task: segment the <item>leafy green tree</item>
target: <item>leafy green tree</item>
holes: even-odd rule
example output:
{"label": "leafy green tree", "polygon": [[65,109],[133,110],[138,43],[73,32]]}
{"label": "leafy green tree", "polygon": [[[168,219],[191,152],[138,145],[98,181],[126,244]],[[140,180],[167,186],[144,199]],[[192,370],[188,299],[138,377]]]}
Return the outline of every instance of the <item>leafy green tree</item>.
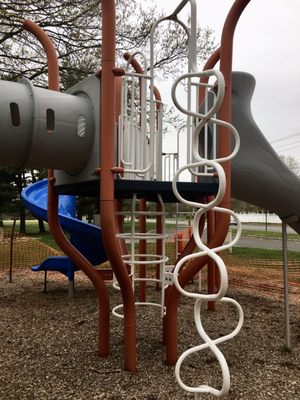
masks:
{"label": "leafy green tree", "polygon": [[23,171],[19,171],[15,173],[14,183],[17,189],[18,195],[17,199],[17,203],[19,206],[20,229],[20,233],[26,234],[26,208],[24,204],[21,200],[21,193],[24,187],[27,185],[26,172],[24,169]]}
{"label": "leafy green tree", "polygon": [[[35,183],[36,182],[47,177],[47,172],[45,169],[39,170],[32,170],[32,168],[29,172],[31,177],[31,181],[30,183]],[[45,233],[46,231],[43,219],[39,218],[36,219],[38,219],[39,233]],[[26,183],[27,185],[28,183],[28,179]]]}
{"label": "leafy green tree", "polygon": [[247,213],[256,212],[256,213],[260,212],[264,212],[265,210],[258,207],[249,203],[236,199],[232,199],[232,209],[237,212],[242,212]]}
{"label": "leafy green tree", "polygon": [[17,205],[18,193],[17,188],[15,184],[15,172],[11,169],[3,166],[0,170],[0,226],[3,226],[3,219],[4,215],[13,215],[18,213],[18,203]]}
{"label": "leafy green tree", "polygon": [[88,222],[92,222],[95,214],[99,214],[99,204],[98,200],[92,197],[83,196],[79,196],[78,198],[77,196],[77,218],[81,220],[82,220],[83,216],[87,217]]}
{"label": "leafy green tree", "polygon": [[[3,225],[3,218],[4,216],[12,218],[19,216],[20,222],[20,233],[26,233],[26,217],[27,215],[25,206],[21,199],[21,192],[27,185],[43,178],[47,175],[45,170],[38,171],[36,170],[26,170],[18,171],[14,169],[6,167],[2,167],[0,170],[0,225]],[[39,229],[41,233],[45,231],[43,221],[39,221]]]}

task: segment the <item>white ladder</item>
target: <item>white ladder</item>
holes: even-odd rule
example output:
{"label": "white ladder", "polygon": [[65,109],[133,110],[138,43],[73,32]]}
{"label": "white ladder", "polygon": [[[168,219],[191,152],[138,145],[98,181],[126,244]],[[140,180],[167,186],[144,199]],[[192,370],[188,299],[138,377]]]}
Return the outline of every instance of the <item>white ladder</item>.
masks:
{"label": "white ladder", "polygon": [[[160,195],[158,193],[158,200],[160,205],[161,211],[140,211],[136,210],[137,198],[136,194],[134,194],[132,201],[130,216],[131,222],[131,227],[130,232],[117,234],[117,238],[121,240],[125,240],[130,252],[122,256],[125,265],[129,266],[129,274],[134,292],[136,289],[136,283],[143,282],[153,282],[159,285],[161,291],[160,298],[160,302],[138,301],[134,302],[136,306],[143,306],[145,305],[159,307],[161,311],[161,316],[163,317],[165,313],[165,290],[168,284],[172,283],[172,273],[170,276],[170,267],[166,265],[168,258],[165,253],[165,241],[168,236],[165,232],[165,208],[164,203]],[[162,219],[162,233],[156,233],[151,231],[147,232],[142,232],[136,231],[135,225],[136,223],[136,219],[142,215],[153,216],[155,217],[160,216]],[[155,254],[146,252],[142,254],[138,252],[137,245],[140,240],[151,241],[162,240],[162,254]],[[152,267],[158,267],[159,275],[154,277],[149,275],[145,277],[140,277],[138,273],[139,266],[142,265]],[[119,304],[113,308],[112,312],[115,316],[123,318],[123,314],[119,311],[123,308],[123,304]],[[113,287],[116,289],[120,289],[115,276],[113,279]]]}

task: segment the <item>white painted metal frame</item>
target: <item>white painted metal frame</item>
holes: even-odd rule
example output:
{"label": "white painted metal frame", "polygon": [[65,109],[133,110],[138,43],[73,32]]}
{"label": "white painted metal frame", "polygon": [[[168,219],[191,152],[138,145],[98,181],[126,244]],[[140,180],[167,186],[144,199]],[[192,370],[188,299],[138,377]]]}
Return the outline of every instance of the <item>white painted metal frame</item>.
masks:
{"label": "white painted metal frame", "polygon": [[175,173],[178,169],[179,165],[178,164],[178,152],[174,153],[167,153],[163,154],[163,180],[166,181],[171,181],[173,178]]}
{"label": "white painted metal frame", "polygon": [[126,71],[122,86],[122,96],[121,115],[119,119],[119,144],[118,148],[120,165],[124,167],[124,173],[119,177],[122,179],[143,179],[152,180],[161,178],[162,130],[162,126],[163,104],[150,95],[148,88],[150,80],[152,81],[151,75],[144,73],[142,74],[128,71],[132,58],[138,56],[142,56],[145,72],[148,68],[146,58],[141,52],[135,52],[127,62]]}
{"label": "white painted metal frame", "polygon": [[[226,177],[221,163],[232,159],[239,150],[240,142],[238,133],[235,128],[226,122],[218,120],[215,116],[223,101],[225,89],[225,83],[222,74],[216,70],[209,70],[197,73],[197,68],[193,65],[192,71],[179,77],[174,83],[172,89],[172,98],[175,105],[180,111],[197,122],[191,138],[191,152],[188,158],[188,163],[184,166],[179,168],[172,182],[173,191],[177,199],[181,202],[197,209],[193,220],[192,227],[194,239],[199,250],[182,258],[175,267],[173,273],[174,283],[179,291],[186,296],[195,299],[194,312],[194,318],[197,330],[204,343],[186,350],[178,359],[175,369],[175,375],[178,383],[185,390],[195,394],[195,399],[200,399],[201,393],[208,393],[218,397],[228,393],[230,386],[230,378],[229,369],[225,358],[216,345],[234,337],[240,330],[243,324],[243,310],[235,300],[225,297],[227,291],[228,281],[227,269],[222,259],[217,253],[230,248],[239,240],[241,233],[241,224],[236,214],[232,211],[218,206],[224,195],[226,187]],[[212,294],[189,292],[180,286],[178,277],[181,269],[186,262],[207,255],[214,260],[219,271],[220,277],[220,287],[217,293]],[[184,383],[181,376],[181,366],[188,356],[210,347],[220,365],[222,373],[223,382],[220,390],[208,385],[190,386]],[[206,334],[201,321],[201,304],[208,301],[218,301],[232,305],[237,309],[238,321],[236,328],[229,334],[214,340]],[[230,243],[211,249],[204,244],[199,232],[199,222],[202,215],[212,209],[216,212],[229,214],[236,221],[237,229],[236,235]],[[183,171],[188,171],[197,178],[203,176],[218,176],[219,184],[218,192],[214,199],[208,203],[204,203],[189,201],[183,198],[176,187]],[[193,79],[197,78],[198,82],[201,77],[211,78],[215,77],[217,81],[217,92],[211,107],[207,98],[211,85],[205,85],[205,110],[204,114],[199,113],[199,103],[196,104],[196,111],[192,111],[190,101],[187,102],[187,107],[183,107],[177,99],[176,92],[179,82],[186,79],[190,88],[193,84]],[[208,159],[207,136],[207,126],[208,122],[229,128],[235,140],[235,145],[232,153],[225,157],[217,158],[215,147],[212,155],[213,159]],[[200,135],[204,129],[205,139],[204,154],[199,154]],[[213,140],[216,143],[216,132],[214,127]],[[180,4],[184,6],[188,1],[183,0]]]}
{"label": "white painted metal frame", "polygon": [[[165,289],[169,282],[170,284],[169,269],[166,265],[168,258],[165,253],[165,240],[168,236],[165,232],[165,207],[161,197],[158,193],[158,199],[162,209],[162,211],[137,211],[136,206],[137,198],[135,193],[132,201],[131,214],[131,231],[128,233],[123,233],[117,234],[117,237],[127,241],[130,247],[130,253],[122,256],[124,263],[130,267],[129,275],[131,279],[134,292],[136,283],[143,281],[146,282],[151,282],[160,283],[161,289],[160,303],[148,302],[135,302],[135,306],[146,305],[160,307],[161,311],[161,317],[163,317],[165,310]],[[163,233],[159,233],[147,232],[143,233],[135,231],[135,222],[137,217],[144,214],[149,215],[156,216],[160,215],[162,218]],[[163,241],[162,246],[163,251],[161,255],[150,254],[150,253],[141,254],[137,252],[136,245],[140,239],[149,241],[161,239]],[[160,273],[158,278],[147,277],[143,278],[139,277],[136,270],[139,265],[158,265]],[[120,304],[112,309],[112,314],[123,319],[123,314],[118,311],[123,308],[123,304]],[[115,276],[113,279],[113,287],[116,289],[120,289]]]}
{"label": "white painted metal frame", "polygon": [[285,345],[287,350],[291,350],[291,344],[290,325],[290,321],[289,298],[289,288],[288,265],[288,259],[287,236],[287,226],[286,222],[282,219],[282,241],[283,263],[283,269],[284,291],[284,309],[285,331]]}
{"label": "white painted metal frame", "polygon": [[[125,178],[132,177],[139,177],[143,179],[161,179],[162,172],[162,138],[161,119],[157,120],[157,109],[155,101],[154,70],[154,35],[159,24],[164,21],[171,20],[182,26],[188,36],[188,72],[177,79],[174,83],[172,90],[173,101],[178,110],[185,114],[187,118],[186,126],[187,134],[187,164],[178,168],[172,183],[173,191],[179,201],[197,209],[192,224],[193,235],[199,250],[182,258],[177,264],[172,273],[165,265],[168,258],[164,255],[136,254],[136,240],[145,239],[153,240],[160,238],[164,241],[166,237],[165,232],[160,235],[135,233],[135,219],[138,213],[135,209],[136,196],[134,196],[131,214],[132,222],[130,234],[118,234],[119,239],[129,240],[131,252],[123,257],[126,264],[130,266],[130,274],[134,288],[135,283],[145,278],[136,277],[135,266],[142,264],[160,264],[161,304],[136,302],[136,305],[153,305],[161,307],[161,316],[165,315],[164,296],[166,285],[174,283],[181,293],[195,300],[194,315],[197,330],[204,343],[187,350],[180,356],[175,368],[175,376],[180,386],[185,390],[195,394],[197,400],[202,393],[209,393],[215,396],[225,395],[229,391],[230,383],[230,376],[227,363],[217,345],[234,337],[241,329],[243,322],[243,310],[235,300],[225,297],[227,291],[228,281],[227,269],[222,259],[217,253],[230,248],[238,242],[241,232],[241,224],[235,213],[231,211],[218,206],[224,195],[226,187],[226,177],[221,163],[232,159],[238,151],[240,143],[238,133],[235,128],[226,122],[217,119],[216,114],[223,101],[225,89],[224,79],[220,71],[212,70],[199,72],[197,65],[197,20],[196,0],[182,0],[171,15],[157,21],[152,28],[150,40],[150,75],[131,73],[127,72],[124,81],[124,85],[131,84],[129,92],[134,93],[135,87],[133,83],[129,83],[129,79],[133,78],[143,80],[143,88],[150,82],[149,104],[147,96],[141,96],[141,108],[137,107],[129,102],[129,98],[125,90],[120,128],[121,135],[120,146],[121,162],[125,168]],[[182,267],[187,261],[207,255],[214,260],[219,271],[221,283],[218,292],[213,294],[207,294],[200,292],[189,292],[180,286],[178,277]],[[181,366],[188,356],[207,348],[211,350],[220,364],[223,380],[222,388],[219,390],[208,385],[202,385],[194,387],[189,386],[184,383],[181,376]],[[229,334],[214,340],[210,339],[203,327],[201,319],[201,304],[208,301],[219,301],[233,306],[237,309],[238,321],[236,328]],[[237,229],[235,237],[228,243],[213,249],[208,248],[202,241],[199,231],[199,222],[202,215],[212,208],[215,212],[228,214],[236,221]],[[208,203],[195,202],[184,199],[178,191],[177,184],[182,173],[188,171],[195,182],[202,176],[218,176],[219,186],[218,192],[214,199]],[[230,154],[221,158],[217,157],[216,146],[217,138],[216,132],[217,126],[224,126],[231,131],[235,142],[234,150]],[[205,90],[205,105],[203,114],[199,112],[199,104],[196,103],[194,112],[192,108],[192,88],[197,88],[203,84],[198,82],[201,77],[213,78],[217,80],[217,91],[214,96],[213,90],[214,84],[204,84]],[[177,98],[177,90],[179,83],[187,80],[187,105],[183,107]],[[189,2],[191,9],[190,28],[178,18],[178,14]],[[211,159],[208,158],[208,132],[207,127],[208,121],[213,127],[213,149]],[[144,144],[146,138],[146,152],[140,160],[133,150]],[[199,155],[199,141],[204,129],[205,138],[204,153]],[[113,310],[113,314],[119,317],[124,317],[119,311],[123,306],[118,304]],[[144,136],[141,141],[135,139],[140,133],[139,128]],[[149,131],[145,125],[149,116]],[[208,96],[212,96],[214,101],[208,101]],[[171,160],[171,156],[167,157],[167,162]],[[146,111],[148,103],[150,111]],[[125,147],[128,140],[129,147]]]}
{"label": "white painted metal frame", "polygon": [[[178,262],[174,270],[174,282],[178,290],[183,294],[196,300],[194,308],[194,317],[197,329],[199,334],[205,343],[194,347],[184,352],[178,360],[175,370],[175,375],[179,384],[183,389],[196,394],[205,393],[209,393],[216,396],[221,396],[228,392],[230,385],[230,376],[227,363],[223,355],[216,345],[232,338],[238,333],[242,326],[243,322],[243,313],[241,308],[235,300],[224,297],[226,293],[228,284],[228,279],[226,266],[221,258],[217,253],[230,248],[238,241],[241,233],[241,224],[237,216],[233,211],[218,207],[218,205],[222,199],[226,188],[226,177],[220,162],[231,159],[237,153],[239,146],[239,137],[237,131],[229,124],[218,120],[212,117],[221,105],[224,96],[225,84],[222,74],[218,71],[212,70],[192,74],[186,74],[175,81],[172,92],[173,100],[178,109],[185,113],[188,113],[199,120],[199,122],[194,131],[192,139],[193,145],[193,156],[196,161],[188,164],[180,168],[177,172],[173,181],[173,191],[177,199],[183,203],[196,208],[197,210],[192,225],[193,235],[199,251],[184,257]],[[215,261],[220,274],[220,286],[219,291],[215,294],[192,293],[181,288],[178,278],[182,265],[192,259],[207,255]],[[201,385],[196,387],[192,387],[185,384],[182,379],[180,373],[181,366],[185,359],[192,354],[200,351],[209,347],[216,357],[220,365],[222,371],[223,383],[221,390],[219,390],[207,385]],[[216,95],[215,102],[207,113],[203,114],[192,112],[181,107],[176,97],[176,88],[180,80],[184,79],[188,76],[198,78],[216,76],[218,84],[218,90]],[[211,340],[204,330],[201,320],[201,304],[208,301],[219,301],[232,304],[236,307],[238,313],[239,319],[237,326],[233,332],[221,338],[215,340]],[[208,248],[202,241],[199,231],[199,222],[202,215],[212,208],[215,211],[229,214],[237,222],[237,232],[232,242],[213,249]],[[231,154],[223,158],[212,160],[204,159],[198,152],[199,134],[203,127],[212,119],[214,123],[228,127],[232,130],[235,140],[235,145]],[[219,187],[218,192],[214,199],[209,203],[200,203],[188,201],[181,196],[177,188],[177,183],[180,179],[180,175],[184,170],[188,170],[193,174],[197,176],[210,175],[217,175],[219,180]],[[202,170],[205,166],[210,168]],[[199,168],[204,172],[198,172]]]}

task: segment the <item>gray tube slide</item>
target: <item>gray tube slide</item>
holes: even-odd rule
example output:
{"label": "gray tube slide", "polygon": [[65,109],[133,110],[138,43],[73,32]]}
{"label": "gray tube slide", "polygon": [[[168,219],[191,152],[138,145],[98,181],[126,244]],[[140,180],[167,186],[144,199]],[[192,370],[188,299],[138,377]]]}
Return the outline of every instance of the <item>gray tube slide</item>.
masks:
{"label": "gray tube slide", "polygon": [[[232,193],[233,197],[250,203],[274,212],[300,234],[300,179],[290,170],[273,149],[260,130],[255,121],[252,115],[251,108],[251,101],[255,86],[255,78],[250,74],[243,72],[233,72],[232,93],[232,123],[239,132],[241,140],[241,146],[238,155],[232,160]],[[286,132],[282,132],[283,137]]]}

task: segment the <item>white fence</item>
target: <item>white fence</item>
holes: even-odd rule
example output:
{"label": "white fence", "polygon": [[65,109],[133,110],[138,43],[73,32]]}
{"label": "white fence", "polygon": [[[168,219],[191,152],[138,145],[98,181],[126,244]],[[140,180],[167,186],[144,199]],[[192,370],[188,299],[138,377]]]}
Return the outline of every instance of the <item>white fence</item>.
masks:
{"label": "white fence", "polygon": [[244,223],[276,223],[281,224],[281,220],[276,214],[272,213],[237,213],[241,222]]}

